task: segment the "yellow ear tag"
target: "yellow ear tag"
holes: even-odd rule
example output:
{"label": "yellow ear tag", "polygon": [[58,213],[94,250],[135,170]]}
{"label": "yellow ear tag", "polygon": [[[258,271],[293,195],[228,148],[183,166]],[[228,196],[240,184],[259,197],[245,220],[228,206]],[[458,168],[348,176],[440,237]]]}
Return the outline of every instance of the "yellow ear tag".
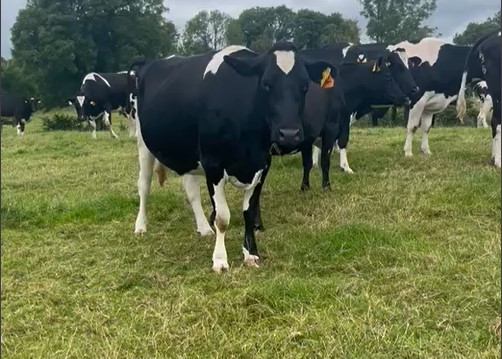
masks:
{"label": "yellow ear tag", "polygon": [[323,71],[322,76],[320,83],[321,87],[324,88],[330,88],[334,87],[334,80],[332,76],[330,75],[331,71],[331,68],[328,67]]}

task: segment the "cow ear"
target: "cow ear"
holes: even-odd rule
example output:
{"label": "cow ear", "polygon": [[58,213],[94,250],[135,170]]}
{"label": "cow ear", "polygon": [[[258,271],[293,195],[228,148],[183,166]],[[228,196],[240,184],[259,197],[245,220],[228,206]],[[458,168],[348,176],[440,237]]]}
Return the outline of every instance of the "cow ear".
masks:
{"label": "cow ear", "polygon": [[234,56],[229,56],[227,55],[223,57],[224,62],[241,75],[246,76],[256,76],[261,74],[262,68],[263,57],[259,56],[251,58],[241,58]]}
{"label": "cow ear", "polygon": [[382,66],[383,60],[383,58],[382,57],[378,57],[378,58],[375,62],[372,68],[372,72],[375,73],[380,71]]}
{"label": "cow ear", "polygon": [[311,62],[309,61],[305,61],[305,66],[311,80],[319,85],[324,88],[330,88],[334,87],[334,80],[338,75],[338,71],[337,67],[325,61],[315,61]]}

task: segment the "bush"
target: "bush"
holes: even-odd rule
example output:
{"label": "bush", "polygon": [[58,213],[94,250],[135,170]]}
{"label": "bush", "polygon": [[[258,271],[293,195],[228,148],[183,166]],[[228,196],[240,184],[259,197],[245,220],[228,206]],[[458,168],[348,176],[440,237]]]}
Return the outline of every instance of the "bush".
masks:
{"label": "bush", "polygon": [[70,131],[75,130],[80,131],[84,130],[83,122],[78,122],[75,117],[67,114],[59,113],[55,113],[51,117],[45,116],[42,118],[43,130],[46,131]]}

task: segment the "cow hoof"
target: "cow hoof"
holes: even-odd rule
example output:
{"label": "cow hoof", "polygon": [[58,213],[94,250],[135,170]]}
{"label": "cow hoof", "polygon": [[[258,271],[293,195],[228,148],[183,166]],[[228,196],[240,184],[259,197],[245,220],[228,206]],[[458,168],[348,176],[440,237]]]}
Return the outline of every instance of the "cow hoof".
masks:
{"label": "cow hoof", "polygon": [[265,231],[265,226],[264,228],[263,224],[256,224],[254,225],[254,229],[255,231],[259,231],[261,232]]}
{"label": "cow hoof", "polygon": [[254,255],[247,255],[246,257],[245,255],[244,262],[245,266],[255,268],[259,268],[259,257]]}
{"label": "cow hoof", "polygon": [[216,259],[217,260],[213,260],[213,266],[212,268],[214,272],[219,273],[226,272],[229,270],[229,266],[226,260]]}
{"label": "cow hoof", "polygon": [[346,173],[350,174],[354,174],[354,172],[350,167],[346,166],[347,167],[340,167],[341,170]]}
{"label": "cow hoof", "polygon": [[201,237],[206,237],[211,236],[215,234],[212,228],[208,227],[209,228],[198,229],[197,231]]}
{"label": "cow hoof", "polygon": [[430,150],[426,149],[422,149],[422,153],[427,156],[431,156],[432,154]]}
{"label": "cow hoof", "polygon": [[411,152],[405,152],[405,157],[412,157],[413,155],[414,154],[410,151]]}
{"label": "cow hoof", "polygon": [[310,188],[309,184],[302,183],[301,188],[300,186],[301,191],[303,191],[304,192],[309,190]]}
{"label": "cow hoof", "polygon": [[146,233],[146,228],[136,228],[134,233],[137,235],[142,235]]}
{"label": "cow hoof", "polygon": [[323,184],[322,187],[322,189],[326,191],[330,191],[331,189],[331,185],[329,184]]}

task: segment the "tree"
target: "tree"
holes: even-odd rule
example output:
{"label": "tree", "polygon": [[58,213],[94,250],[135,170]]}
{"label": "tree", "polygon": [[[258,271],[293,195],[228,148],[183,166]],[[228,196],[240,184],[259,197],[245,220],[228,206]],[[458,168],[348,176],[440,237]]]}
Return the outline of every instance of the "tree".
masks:
{"label": "tree", "polygon": [[40,97],[36,92],[34,84],[32,80],[29,76],[25,76],[23,69],[19,65],[14,59],[6,60],[3,57],[1,60],[1,68],[0,79],[2,94],[15,94],[24,96],[29,97]]}
{"label": "tree", "polygon": [[222,49],[226,44],[226,40],[227,28],[231,20],[230,16],[217,10],[209,12],[202,10],[186,23],[183,38],[183,52],[188,55],[206,52],[212,50]]}
{"label": "tree", "polygon": [[424,21],[429,18],[436,9],[436,0],[358,0],[363,6],[361,13],[368,21],[366,34],[373,40],[380,43],[397,43],[405,40],[412,41],[417,41],[424,37],[438,35],[437,28],[433,28],[423,24]]}
{"label": "tree", "polygon": [[458,45],[472,45],[481,37],[487,34],[500,28],[501,14],[500,10],[492,17],[490,17],[485,21],[481,23],[472,22],[468,24],[466,29],[461,33],[456,33],[453,39],[453,42]]}
{"label": "tree", "polygon": [[44,103],[51,105],[62,104],[63,100],[75,93],[83,76],[89,71],[106,72],[113,72],[127,69],[135,56],[154,57],[164,56],[171,53],[177,36],[174,25],[164,19],[163,15],[167,11],[162,0],[111,0],[104,2],[100,0],[28,0],[27,6],[19,12],[12,30],[13,58],[26,77],[32,79],[39,94],[44,97]]}

